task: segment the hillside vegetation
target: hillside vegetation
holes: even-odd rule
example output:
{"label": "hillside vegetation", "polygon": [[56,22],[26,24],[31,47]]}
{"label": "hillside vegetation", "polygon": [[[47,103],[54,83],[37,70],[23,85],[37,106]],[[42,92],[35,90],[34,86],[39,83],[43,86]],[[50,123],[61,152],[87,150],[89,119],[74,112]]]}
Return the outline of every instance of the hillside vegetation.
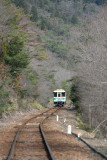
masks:
{"label": "hillside vegetation", "polygon": [[101,126],[98,128],[106,133],[106,123],[107,105],[107,74],[106,70],[107,66],[107,17],[107,0],[55,0],[4,0],[6,1],[1,0],[0,5],[0,78],[0,112],[6,112],[9,110],[17,110],[21,108],[25,108],[32,107],[41,108],[40,102],[45,108],[52,97],[52,91],[57,88],[64,88],[67,92],[67,94],[74,103],[79,112],[81,112],[84,121],[88,123],[89,127],[96,126],[101,122]]}

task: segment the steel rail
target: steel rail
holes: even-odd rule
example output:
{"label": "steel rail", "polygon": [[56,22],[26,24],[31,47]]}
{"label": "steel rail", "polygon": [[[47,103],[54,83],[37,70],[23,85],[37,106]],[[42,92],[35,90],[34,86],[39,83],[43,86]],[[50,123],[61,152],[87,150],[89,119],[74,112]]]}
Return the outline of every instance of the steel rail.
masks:
{"label": "steel rail", "polygon": [[[82,141],[84,143],[92,150],[96,153],[100,155],[102,157],[107,160],[107,156],[103,153],[99,151],[95,148],[82,138],[81,137],[77,138]],[[75,137],[79,137],[78,136],[77,134],[72,132],[72,133]]]}
{"label": "steel rail", "polygon": [[18,131],[17,131],[13,141],[8,155],[7,160],[11,160],[13,155],[16,143],[20,132],[23,127],[30,121],[44,114],[45,113],[46,113],[54,108],[54,107],[48,110],[49,111],[42,112],[42,113],[31,118],[23,123],[21,127],[18,128]]}
{"label": "steel rail", "polygon": [[9,154],[7,160],[11,160],[14,150],[17,139],[20,131],[20,129],[18,129],[18,130],[12,144]]}
{"label": "steel rail", "polygon": [[48,116],[40,123],[39,128],[40,126],[40,131],[44,141],[49,155],[51,159],[51,160],[55,160],[55,159],[50,146],[49,145],[43,130],[42,127],[43,124],[46,119],[47,119],[53,114],[61,108],[60,106],[59,108],[52,113]]}
{"label": "steel rail", "polygon": [[48,143],[42,128],[42,125],[40,123],[40,130],[42,137],[43,141],[44,139],[45,145],[46,147],[50,158],[52,159],[50,160],[55,160],[54,156],[50,147]]}

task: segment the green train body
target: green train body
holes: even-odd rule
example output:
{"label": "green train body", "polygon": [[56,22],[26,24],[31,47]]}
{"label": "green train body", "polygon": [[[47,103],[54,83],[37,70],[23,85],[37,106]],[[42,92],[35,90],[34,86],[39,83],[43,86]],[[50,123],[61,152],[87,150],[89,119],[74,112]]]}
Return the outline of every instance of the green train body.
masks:
{"label": "green train body", "polygon": [[66,94],[65,90],[61,89],[58,89],[53,92],[54,96],[53,99],[54,105],[62,105],[66,104]]}

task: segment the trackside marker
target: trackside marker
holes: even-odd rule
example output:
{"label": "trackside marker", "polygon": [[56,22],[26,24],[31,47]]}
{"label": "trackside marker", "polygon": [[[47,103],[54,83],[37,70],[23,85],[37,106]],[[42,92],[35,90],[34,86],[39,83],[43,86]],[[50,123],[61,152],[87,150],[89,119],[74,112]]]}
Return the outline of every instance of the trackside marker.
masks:
{"label": "trackside marker", "polygon": [[57,114],[56,119],[57,123],[59,120],[59,116]]}
{"label": "trackside marker", "polygon": [[71,134],[71,125],[68,125],[68,132],[66,133]]}
{"label": "trackside marker", "polygon": [[66,117],[64,120],[64,124],[66,121]]}
{"label": "trackside marker", "polygon": [[81,135],[81,133],[78,133],[78,141]]}
{"label": "trackside marker", "polygon": [[79,132],[78,135],[78,141],[80,137],[80,136]]}

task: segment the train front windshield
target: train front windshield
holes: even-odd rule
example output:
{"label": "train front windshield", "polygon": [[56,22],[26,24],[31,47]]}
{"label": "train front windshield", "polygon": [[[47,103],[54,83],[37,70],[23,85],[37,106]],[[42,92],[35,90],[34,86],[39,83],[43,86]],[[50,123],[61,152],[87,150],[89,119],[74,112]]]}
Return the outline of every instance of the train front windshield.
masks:
{"label": "train front windshield", "polygon": [[54,97],[57,97],[57,92],[54,92]]}
{"label": "train front windshield", "polygon": [[65,92],[62,92],[62,97],[65,97]]}
{"label": "train front windshield", "polygon": [[65,97],[65,92],[60,92],[62,93],[58,92],[54,92],[54,97]]}

